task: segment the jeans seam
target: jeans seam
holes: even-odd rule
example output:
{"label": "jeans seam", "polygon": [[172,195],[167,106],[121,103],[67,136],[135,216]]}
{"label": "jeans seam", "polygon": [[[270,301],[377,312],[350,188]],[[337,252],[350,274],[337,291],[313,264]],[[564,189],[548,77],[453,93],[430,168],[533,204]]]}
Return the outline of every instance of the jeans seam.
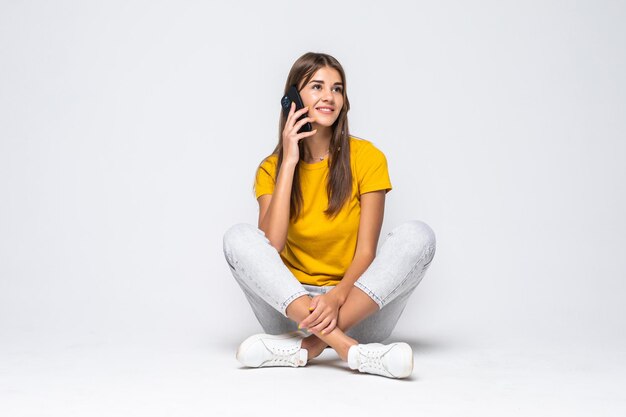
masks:
{"label": "jeans seam", "polygon": [[[264,290],[264,288],[258,285],[258,283],[254,280],[250,279],[249,275],[246,273],[245,269],[240,267],[241,268],[233,268],[237,271],[243,275],[250,284],[254,285],[258,290],[260,294],[263,294],[269,298],[271,298],[274,305],[279,306],[280,306],[280,303],[272,298],[270,294]],[[235,265],[240,266],[238,261],[234,260]]]}
{"label": "jeans seam", "polygon": [[381,309],[385,305],[384,301],[380,298],[372,291],[362,283],[357,280],[354,285],[358,287],[364,291],[378,304]]}
{"label": "jeans seam", "polygon": [[285,317],[289,318],[288,317],[286,313],[286,309],[289,304],[295,299],[299,297],[304,295],[308,295],[308,292],[305,290],[301,291],[299,291],[294,294],[286,299],[280,306],[281,307],[281,311]]}

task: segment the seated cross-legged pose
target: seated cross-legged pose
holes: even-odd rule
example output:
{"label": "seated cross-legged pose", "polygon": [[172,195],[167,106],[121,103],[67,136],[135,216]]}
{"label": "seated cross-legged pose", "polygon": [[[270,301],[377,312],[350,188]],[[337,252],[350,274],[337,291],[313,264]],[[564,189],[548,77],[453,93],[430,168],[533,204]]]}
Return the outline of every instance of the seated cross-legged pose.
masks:
{"label": "seated cross-legged pose", "polygon": [[[349,105],[344,69],[334,57],[320,53],[306,53],[294,63],[287,78],[285,93],[295,84],[305,108],[298,110],[293,102],[288,113],[281,112],[278,144],[273,153],[262,161],[256,172],[255,191],[259,206],[258,228],[247,224],[234,225],[224,234],[224,253],[232,273],[244,293],[265,333],[251,336],[241,343],[235,356],[244,365],[250,367],[278,366],[303,367],[328,347],[333,348],[350,369],[392,378],[407,378],[413,371],[413,351],[406,342],[382,343],[392,332],[412,293],[423,277],[435,254],[435,234],[426,223],[414,220],[400,225],[390,232],[377,253],[377,247],[383,220],[385,194],[392,189],[385,155],[369,141],[350,136],[348,128]],[[300,131],[307,122],[311,124],[312,131]]]}

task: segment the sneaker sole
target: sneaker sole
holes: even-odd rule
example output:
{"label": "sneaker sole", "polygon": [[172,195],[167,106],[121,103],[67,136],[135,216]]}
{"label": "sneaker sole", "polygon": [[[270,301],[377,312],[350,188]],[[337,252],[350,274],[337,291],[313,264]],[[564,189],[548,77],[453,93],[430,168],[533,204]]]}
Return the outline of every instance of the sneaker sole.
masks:
{"label": "sneaker sole", "polygon": [[299,337],[303,337],[302,331],[295,331],[293,332],[276,335],[263,334],[259,334],[253,335],[244,340],[240,345],[237,351],[236,355],[236,359],[245,366],[250,367],[256,368],[261,366],[246,363],[241,359],[241,355],[252,345],[262,339],[270,339],[274,340],[289,339]]}

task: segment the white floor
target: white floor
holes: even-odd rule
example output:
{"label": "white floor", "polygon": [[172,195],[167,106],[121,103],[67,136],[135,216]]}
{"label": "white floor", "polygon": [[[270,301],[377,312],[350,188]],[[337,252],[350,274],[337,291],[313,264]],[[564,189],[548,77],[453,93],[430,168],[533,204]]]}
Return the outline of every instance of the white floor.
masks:
{"label": "white floor", "polygon": [[235,360],[236,341],[190,345],[152,345],[109,343],[95,341],[69,344],[13,340],[0,346],[0,417],[42,416],[251,416],[258,415],[293,416],[295,410],[312,415],[390,415],[394,412],[428,416],[626,416],[626,350],[617,346],[592,346],[593,342],[551,344],[510,342],[488,347],[459,341],[445,341],[434,337],[408,341],[395,335],[396,340],[405,340],[413,346],[415,357],[414,375],[410,379],[396,380],[351,371],[330,349],[304,368],[278,368],[244,369]]}

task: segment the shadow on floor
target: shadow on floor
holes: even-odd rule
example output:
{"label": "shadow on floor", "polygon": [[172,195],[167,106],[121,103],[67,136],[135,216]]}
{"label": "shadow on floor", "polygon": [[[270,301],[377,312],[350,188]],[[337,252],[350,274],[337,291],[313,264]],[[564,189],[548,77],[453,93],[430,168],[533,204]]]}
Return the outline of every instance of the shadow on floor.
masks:
{"label": "shadow on floor", "polygon": [[[403,342],[408,343],[416,354],[425,354],[444,351],[454,350],[463,346],[463,342],[452,338],[447,339],[430,337],[417,337],[413,336],[409,337],[405,337],[400,334],[393,335],[381,343],[388,344],[395,342]],[[219,350],[229,350],[235,353],[240,343],[252,334],[261,333],[263,331],[259,331],[247,335],[243,334],[239,337],[231,335],[214,339],[204,338],[200,342],[200,348],[211,348]],[[327,352],[332,348],[327,348],[326,351]]]}

